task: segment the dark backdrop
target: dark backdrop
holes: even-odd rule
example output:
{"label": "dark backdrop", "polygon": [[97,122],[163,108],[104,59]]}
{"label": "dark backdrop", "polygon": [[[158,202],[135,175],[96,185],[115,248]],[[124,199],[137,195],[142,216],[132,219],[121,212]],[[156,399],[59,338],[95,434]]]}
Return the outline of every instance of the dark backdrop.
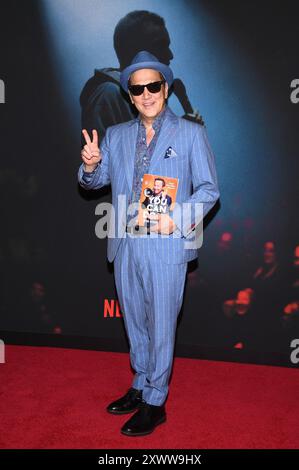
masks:
{"label": "dark backdrop", "polygon": [[[0,79],[5,83],[5,103],[0,104],[0,127],[1,157],[0,180],[2,225],[1,236],[0,336],[9,341],[17,333],[43,344],[55,337],[59,344],[88,345],[105,349],[126,350],[127,346],[122,319],[117,315],[113,268],[106,260],[106,241],[95,237],[95,208],[98,202],[110,201],[109,189],[88,194],[77,187],[77,171],[80,163],[81,125],[80,92],[96,68],[119,66],[112,42],[114,28],[118,20],[132,10],[147,9],[163,16],[170,36],[174,74],[184,82],[190,100],[203,116],[216,159],[222,201],[207,220],[198,262],[190,264],[183,309],[180,315],[177,342],[177,353],[219,359],[236,358],[258,362],[289,363],[290,340],[299,337],[298,324],[299,301],[298,288],[299,245],[297,212],[298,192],[298,121],[299,105],[291,102],[291,80],[298,78],[298,9],[295,2],[173,1],[113,2],[103,1],[11,1],[2,4]],[[174,93],[168,105],[179,115],[185,114]],[[107,305],[112,308],[107,317]]]}

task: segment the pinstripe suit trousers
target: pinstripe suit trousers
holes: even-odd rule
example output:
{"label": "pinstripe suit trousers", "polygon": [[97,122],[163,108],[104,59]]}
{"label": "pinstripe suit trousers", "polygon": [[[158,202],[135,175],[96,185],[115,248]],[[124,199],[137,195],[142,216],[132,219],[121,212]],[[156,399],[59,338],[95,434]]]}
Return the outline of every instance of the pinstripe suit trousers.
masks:
{"label": "pinstripe suit trousers", "polygon": [[165,402],[168,392],[168,384],[172,368],[177,318],[182,305],[187,267],[187,263],[177,264],[166,264],[156,256],[156,251],[151,244],[151,236],[128,235],[122,240],[114,261],[114,274],[119,303],[123,314],[124,322],[130,345],[130,360],[135,373],[132,386],[137,389],[143,390],[143,399],[148,403],[154,405],[160,405]]}

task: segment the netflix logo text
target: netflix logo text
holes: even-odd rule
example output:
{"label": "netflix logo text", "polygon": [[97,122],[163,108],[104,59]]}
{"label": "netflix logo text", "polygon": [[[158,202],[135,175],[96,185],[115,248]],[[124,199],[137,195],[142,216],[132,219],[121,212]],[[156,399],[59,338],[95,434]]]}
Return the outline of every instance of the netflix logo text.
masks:
{"label": "netflix logo text", "polygon": [[115,299],[104,299],[104,318],[122,318],[122,313],[121,313],[119,304],[117,300]]}

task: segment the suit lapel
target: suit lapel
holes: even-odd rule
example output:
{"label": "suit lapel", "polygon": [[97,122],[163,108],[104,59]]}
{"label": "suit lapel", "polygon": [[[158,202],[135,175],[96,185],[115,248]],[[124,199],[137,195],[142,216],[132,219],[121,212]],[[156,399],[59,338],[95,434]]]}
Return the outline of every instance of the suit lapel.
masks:
{"label": "suit lapel", "polygon": [[[136,119],[130,122],[129,122],[127,126],[124,130],[122,136],[122,148],[124,159],[124,166],[127,183],[130,191],[132,190],[133,179],[134,167],[136,148],[136,144],[138,129],[138,122]],[[120,171],[122,171],[122,168],[120,164]]]}

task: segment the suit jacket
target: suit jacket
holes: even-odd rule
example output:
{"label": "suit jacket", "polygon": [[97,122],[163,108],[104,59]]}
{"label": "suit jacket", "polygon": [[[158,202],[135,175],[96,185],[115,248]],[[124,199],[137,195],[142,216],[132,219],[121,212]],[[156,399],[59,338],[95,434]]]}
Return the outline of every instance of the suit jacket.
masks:
{"label": "suit jacket", "polygon": [[[175,234],[151,236],[151,246],[154,254],[168,264],[177,264],[184,263],[196,258],[199,250],[195,248],[190,249],[190,242],[194,237],[194,227],[200,224],[202,217],[198,217],[196,210],[196,203],[203,203],[203,217],[213,206],[219,197],[219,193],[214,156],[209,144],[205,128],[193,122],[178,117],[167,107],[165,115],[157,142],[152,156],[148,173],[171,177],[179,179],[175,208],[172,214],[174,220],[179,229]],[[111,184],[113,209],[111,213],[111,221],[109,225],[108,244],[108,259],[111,263],[116,255],[121,239],[129,235],[125,232],[126,222],[126,209],[132,190],[135,154],[138,129],[138,118],[130,121],[109,127],[100,146],[102,157],[101,163],[92,174],[84,172],[84,163],[80,165],[78,173],[78,182],[86,189],[96,189]],[[170,157],[165,158],[169,146],[173,150]],[[181,208],[182,203],[187,203],[187,212]]]}

